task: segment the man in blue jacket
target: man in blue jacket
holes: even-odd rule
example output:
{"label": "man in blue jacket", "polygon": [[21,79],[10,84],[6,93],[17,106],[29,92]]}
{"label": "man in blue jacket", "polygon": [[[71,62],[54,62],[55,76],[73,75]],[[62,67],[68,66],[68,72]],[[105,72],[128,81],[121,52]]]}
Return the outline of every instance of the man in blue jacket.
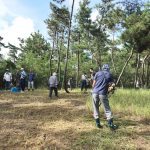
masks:
{"label": "man in blue jacket", "polygon": [[99,71],[95,74],[92,87],[93,87],[92,95],[93,99],[94,119],[95,117],[96,122],[96,126],[99,128],[103,127],[101,126],[99,116],[100,118],[99,111],[99,104],[101,103],[103,105],[105,114],[108,122],[108,126],[112,129],[116,129],[117,127],[117,126],[113,124],[113,118],[109,103],[108,98],[108,84],[111,82],[113,82],[113,78],[110,72],[109,71],[109,66],[108,64],[104,64],[102,68],[103,69]]}

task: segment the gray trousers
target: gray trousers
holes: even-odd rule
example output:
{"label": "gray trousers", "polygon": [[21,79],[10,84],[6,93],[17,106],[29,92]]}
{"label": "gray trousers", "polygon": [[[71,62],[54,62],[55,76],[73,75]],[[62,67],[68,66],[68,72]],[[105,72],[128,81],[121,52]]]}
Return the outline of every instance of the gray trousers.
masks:
{"label": "gray trousers", "polygon": [[28,81],[28,89],[31,89],[29,88],[34,89],[34,83],[35,82],[31,81],[32,82]]}
{"label": "gray trousers", "polygon": [[93,109],[94,112],[93,113],[94,118],[96,119],[100,117],[99,107],[101,103],[103,105],[105,114],[107,119],[108,120],[112,118],[113,118],[109,103],[107,95],[101,95],[93,93],[92,95]]}

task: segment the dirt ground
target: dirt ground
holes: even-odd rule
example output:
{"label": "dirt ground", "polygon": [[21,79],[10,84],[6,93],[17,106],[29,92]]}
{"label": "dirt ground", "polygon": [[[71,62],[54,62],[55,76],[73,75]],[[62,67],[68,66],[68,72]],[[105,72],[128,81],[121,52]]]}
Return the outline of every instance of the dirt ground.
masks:
{"label": "dirt ground", "polygon": [[86,96],[81,96],[81,94],[73,93],[67,95],[62,93],[58,99],[54,97],[53,99],[48,99],[48,91],[36,91],[34,92],[28,92],[16,94],[12,94],[8,92],[1,93],[0,98],[0,123],[1,121],[0,128],[0,149],[14,149],[18,150],[25,149],[71,149],[75,140],[79,137],[81,132],[92,130],[95,126],[90,125],[84,121],[83,121],[82,117],[86,114],[85,106]]}
{"label": "dirt ground", "polygon": [[[88,94],[73,92],[69,94],[61,93],[59,98],[48,99],[48,90],[38,90],[40,91],[29,92],[14,94],[7,92],[0,93],[0,150],[22,150],[26,149],[33,150],[69,150],[75,149],[77,150],[81,149],[86,150],[95,149],[91,147],[92,142],[87,144],[83,141],[79,139],[85,138],[92,133],[97,132],[97,130],[92,122],[93,122],[92,114],[88,113],[85,105]],[[147,141],[143,141],[142,137],[132,139],[132,132],[131,137],[132,143],[139,144],[147,144],[145,148],[143,145],[143,149],[147,149],[148,145],[149,145]],[[146,130],[149,128],[147,123],[146,125],[146,129],[143,128],[143,132],[140,132],[148,136],[149,132]],[[125,128],[133,128],[137,125],[132,123]],[[124,122],[125,127],[130,122]]]}

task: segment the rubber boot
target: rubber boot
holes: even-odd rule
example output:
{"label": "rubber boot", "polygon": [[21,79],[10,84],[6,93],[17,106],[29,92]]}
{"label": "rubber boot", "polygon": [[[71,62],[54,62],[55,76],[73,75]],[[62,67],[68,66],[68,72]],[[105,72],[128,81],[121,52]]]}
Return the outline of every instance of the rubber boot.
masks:
{"label": "rubber boot", "polygon": [[118,128],[118,126],[114,124],[113,123],[113,118],[112,118],[108,120],[108,125],[110,128],[110,129],[114,130]]}
{"label": "rubber boot", "polygon": [[96,124],[97,129],[98,128],[102,128],[103,127],[100,123],[100,119],[98,117],[96,120],[95,118]]}

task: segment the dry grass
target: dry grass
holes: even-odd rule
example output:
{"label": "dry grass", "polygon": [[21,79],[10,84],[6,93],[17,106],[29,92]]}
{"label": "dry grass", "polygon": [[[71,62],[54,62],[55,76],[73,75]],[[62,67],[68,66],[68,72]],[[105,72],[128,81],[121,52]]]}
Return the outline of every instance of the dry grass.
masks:
{"label": "dry grass", "polygon": [[[95,127],[92,116],[86,109],[85,105],[88,94],[84,94],[79,92],[73,92],[68,94],[61,92],[59,99],[55,98],[51,100],[48,97],[48,90],[39,90],[34,92],[28,92],[16,94],[12,94],[8,92],[4,93],[0,93],[0,145],[0,149],[5,150],[22,150],[26,149],[33,150],[64,150],[62,149],[69,150],[75,149],[78,150],[107,149],[109,150],[111,146],[113,150],[113,144],[120,144],[117,149],[134,149],[138,148],[144,149],[148,149],[150,146],[148,142],[149,140],[149,123],[145,120],[142,121],[143,118],[131,118],[131,116],[126,116],[123,114],[116,114],[117,118],[117,122],[120,126],[120,127],[115,134],[105,127],[101,130],[95,129]],[[112,134],[114,137],[113,139]]]}
{"label": "dry grass", "polygon": [[0,122],[1,120],[0,129],[1,127],[0,134],[0,149],[47,149],[70,149],[75,141],[79,136],[81,132],[92,130],[94,127],[83,121],[82,116],[86,115],[85,106],[85,96],[84,98],[78,93],[65,94],[63,93],[61,94],[59,99],[54,98],[52,101],[48,97],[48,91],[36,91],[34,92],[28,92],[16,94],[12,94],[8,92],[4,93],[0,95]]}

